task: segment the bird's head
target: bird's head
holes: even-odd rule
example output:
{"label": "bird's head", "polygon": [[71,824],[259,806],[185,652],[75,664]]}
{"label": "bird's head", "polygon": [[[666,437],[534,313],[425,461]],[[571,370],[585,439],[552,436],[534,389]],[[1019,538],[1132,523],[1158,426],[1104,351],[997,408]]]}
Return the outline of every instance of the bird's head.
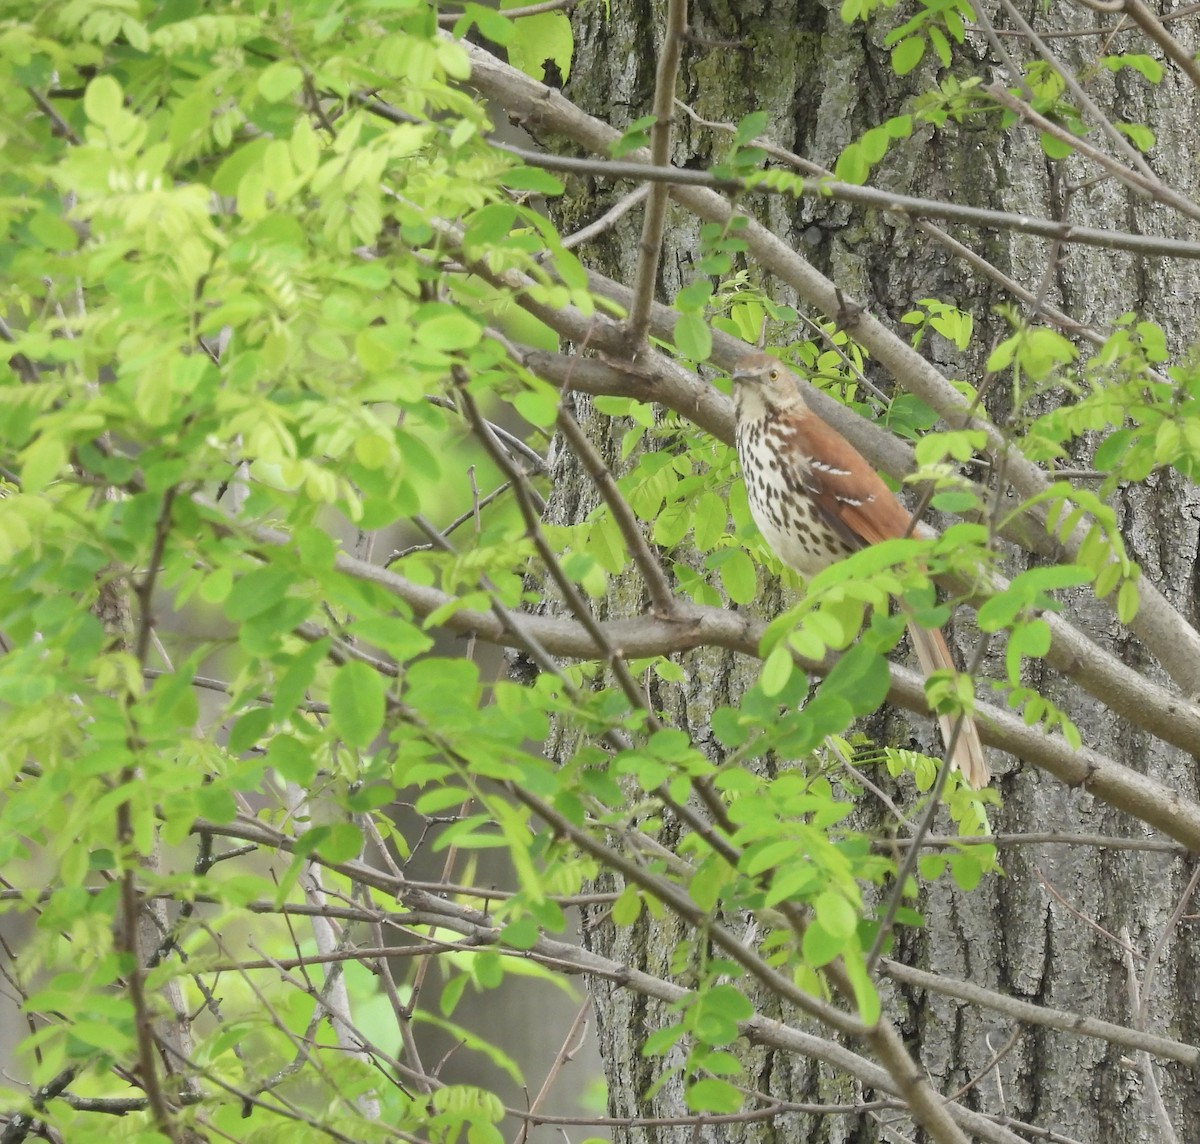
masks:
{"label": "bird's head", "polygon": [[804,413],[808,410],[796,384],[796,378],[782,362],[764,353],[752,352],[741,358],[731,376],[734,383],[734,396],[739,416],[753,416],[768,412]]}

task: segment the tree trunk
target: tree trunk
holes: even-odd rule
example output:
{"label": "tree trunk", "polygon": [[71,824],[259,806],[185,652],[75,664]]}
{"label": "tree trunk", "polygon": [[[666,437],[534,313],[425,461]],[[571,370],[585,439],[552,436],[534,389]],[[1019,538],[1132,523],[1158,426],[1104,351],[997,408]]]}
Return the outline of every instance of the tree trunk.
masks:
{"label": "tree trunk", "polygon": [[[1177,853],[1045,844],[1002,849],[1004,871],[964,894],[945,878],[927,887],[919,907],[931,924],[906,932],[895,959],[1028,1001],[1135,1025],[1127,956],[1139,981],[1155,961],[1145,1025],[1194,1044],[1199,1037],[1191,914],[1171,923],[1193,866]],[[700,119],[730,123],[761,107],[772,141],[828,169],[861,132],[903,111],[914,96],[937,85],[932,54],[907,78],[895,76],[883,41],[890,15],[868,26],[843,24],[835,5],[779,2],[694,5],[677,94]],[[911,1051],[940,1093],[948,1095],[980,1073],[1003,1046],[1008,1055],[962,1100],[981,1112],[1009,1116],[1084,1142],[1160,1140],[1141,1061],[1106,1043],[1024,1024],[908,985],[884,997]],[[926,297],[952,303],[975,316],[976,334],[965,354],[941,338],[926,338],[920,349],[948,374],[980,384],[989,349],[1009,328],[993,307],[1014,299],[909,222],[824,199],[765,196],[746,200],[762,221],[875,316],[900,331],[899,319]],[[1162,208],[1093,173],[1081,160],[1048,161],[1033,130],[1000,130],[994,115],[966,126],[918,127],[873,171],[872,185],[907,194],[1144,233],[1162,232]],[[955,236],[1065,315],[1107,333],[1126,310],[1159,323],[1174,348],[1193,338],[1200,265],[1075,246],[1062,249],[1032,236],[961,229]],[[585,109],[621,125],[649,112],[662,22],[659,4],[581,5],[575,18],[576,57],[566,94]],[[1198,490],[1171,471],[1123,489],[1114,502],[1131,555],[1190,623],[1195,620]],[[678,1116],[684,1112],[678,1084],[644,1095],[672,1060],[639,1056],[641,1038],[664,1022],[660,1009],[618,988],[599,987],[597,1012],[613,1116]],[[996,833],[1062,832],[1146,837],[1145,825],[1011,757],[994,759],[1003,805],[991,816]],[[1089,76],[1089,94],[1118,119],[1154,123],[1159,141],[1150,161],[1194,199],[1199,172],[1189,159],[1200,151],[1193,91],[1171,70],[1158,89],[1101,69]],[[1082,730],[1084,743],[1196,797],[1193,760],[1133,728],[1047,670],[1030,672],[1029,683],[1064,708]],[[817,1142],[897,1139],[869,1118],[801,1114],[773,1122],[618,1131],[617,1139],[675,1141],[787,1138]],[[657,697],[698,744],[711,743],[710,712],[737,699],[758,666],[711,649],[687,659],[687,682]],[[822,1064],[762,1049],[750,1049],[744,1082],[786,1101],[831,1103],[871,1097]],[[657,922],[618,930],[600,918],[586,936],[603,954],[667,974],[675,941]],[[1154,680],[1163,674],[1086,589],[1068,596],[1068,613],[1082,631]],[[669,302],[693,277],[699,222],[673,206],[660,274],[658,299]],[[1154,1065],[1165,1108],[1183,1139],[1200,1123],[1200,1095],[1184,1065]],[[638,259],[640,211],[633,211],[588,255],[600,271],[629,283]],[[707,167],[718,159],[729,139],[680,110],[672,159],[680,167]],[[575,187],[560,207],[563,232],[598,217],[622,191],[592,183]],[[929,726],[912,727],[893,711],[872,721],[871,734],[905,746],[910,735],[926,749],[936,742]],[[1055,49],[1078,71],[1096,55],[1095,37],[1055,40]],[[986,77],[997,64],[979,35],[955,50]],[[587,481],[564,450],[555,485],[572,501]],[[769,620],[787,600],[769,583],[751,608]],[[986,403],[1001,426],[1012,412],[1012,395],[995,388]],[[1116,21],[1081,11],[1056,15],[1082,29]],[[979,637],[965,620],[954,641],[967,656]],[[761,284],[777,301],[797,303],[787,289],[769,281]],[[1012,551],[1006,572],[1014,575],[1033,560]],[[982,677],[1003,678],[1003,663],[985,660]],[[885,389],[892,379],[868,362],[868,377]],[[607,419],[594,419],[593,434],[618,433]],[[1065,398],[1053,390],[1038,398],[1043,409]],[[912,808],[912,784],[891,791]]]}

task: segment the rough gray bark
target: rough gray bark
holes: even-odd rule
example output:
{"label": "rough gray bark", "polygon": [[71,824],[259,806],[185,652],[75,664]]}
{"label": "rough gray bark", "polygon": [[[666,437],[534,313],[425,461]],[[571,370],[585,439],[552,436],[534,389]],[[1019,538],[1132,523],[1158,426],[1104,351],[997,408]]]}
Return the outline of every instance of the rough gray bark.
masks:
{"label": "rough gray bark", "polygon": [[[1164,853],[1037,845],[1003,851],[1004,872],[964,895],[946,878],[928,889],[920,906],[931,926],[904,934],[897,959],[1030,1001],[1131,1024],[1133,1016],[1126,964],[1117,936],[1127,931],[1139,975],[1152,955],[1158,959],[1146,1026],[1194,1043],[1199,1036],[1191,918],[1167,928],[1192,869],[1189,861]],[[769,113],[768,137],[825,167],[862,131],[896,113],[931,81],[930,59],[904,80],[893,75],[883,41],[887,22],[847,27],[834,4],[695,3],[678,95],[705,119],[732,123],[759,107]],[[897,986],[889,999],[910,1049],[943,1094],[971,1080],[1015,1033],[1016,1041],[998,1069],[963,1099],[973,1109],[1029,1121],[1074,1140],[1148,1142],[1160,1139],[1139,1066],[1102,1042],[1035,1028],[917,989]],[[878,317],[893,324],[922,297],[951,301],[977,318],[973,351],[961,356],[943,339],[927,339],[922,350],[951,375],[979,381],[988,348],[1007,328],[991,308],[1010,299],[910,224],[829,201],[772,196],[753,204],[761,219]],[[921,128],[875,171],[873,185],[909,194],[1160,234],[1176,221],[1111,179],[1094,180],[1083,162],[1049,163],[1031,130],[999,133],[994,117],[980,125]],[[1070,317],[1105,331],[1126,310],[1160,323],[1177,350],[1195,338],[1195,298],[1200,295],[1200,265],[1076,247],[1059,252],[1039,238],[961,230],[955,236]],[[577,56],[566,94],[585,109],[621,126],[649,110],[662,13],[659,4],[582,5],[575,18]],[[1120,491],[1116,504],[1130,553],[1188,621],[1195,621],[1198,490],[1172,473]],[[670,1083],[645,1100],[664,1063],[638,1056],[640,1038],[663,1022],[661,1011],[614,986],[600,986],[597,1015],[614,1116],[669,1116],[683,1113],[680,1087]],[[1160,139],[1151,163],[1186,195],[1197,193],[1195,94],[1175,71],[1157,88],[1102,70],[1088,74],[1089,93],[1117,119],[1153,123]],[[996,760],[1004,806],[992,818],[998,832],[1078,831],[1143,837],[1143,825],[1011,758]],[[1087,743],[1196,797],[1194,761],[1123,722],[1046,670],[1029,677],[1076,720]],[[617,1132],[618,1139],[666,1141],[788,1139],[831,1142],[894,1139],[868,1119],[800,1115],[775,1121],[707,1129],[659,1128]],[[707,722],[715,705],[735,701],[758,667],[710,649],[688,659],[688,684],[657,697],[698,743],[712,742]],[[823,1065],[753,1048],[747,1054],[747,1083],[787,1100],[837,1102],[863,1095]],[[658,926],[619,931],[600,920],[585,936],[605,955],[658,972],[670,965],[673,941]],[[1154,680],[1164,674],[1118,626],[1110,610],[1081,591],[1067,605],[1074,624]],[[669,301],[691,278],[699,223],[674,207],[660,275],[659,298]],[[1166,1107],[1181,1138],[1192,1138],[1200,1121],[1200,1096],[1187,1067],[1155,1063]],[[634,211],[587,257],[618,281],[632,281],[641,219]],[[680,112],[673,160],[678,166],[703,167],[715,160],[726,140]],[[620,192],[602,184],[575,185],[560,211],[564,231],[594,219]],[[928,727],[911,728],[893,711],[874,720],[871,732],[903,745],[911,734],[926,747],[933,742]],[[570,516],[583,478],[564,452],[554,482],[565,492],[551,511]],[[1097,53],[1091,37],[1054,43],[1077,69]],[[986,78],[997,64],[977,37],[964,50]],[[769,618],[784,601],[768,586],[754,608]],[[996,389],[987,404],[1002,425],[1010,411],[1005,393]],[[1116,19],[1066,14],[1080,29]],[[1012,553],[1006,572],[1015,573],[1030,560]],[[964,626],[957,642],[968,650],[976,637]],[[1002,666],[992,661],[981,674],[1002,679]],[[774,298],[792,302],[786,291],[766,282]],[[1050,391],[1042,406],[1064,398]]]}

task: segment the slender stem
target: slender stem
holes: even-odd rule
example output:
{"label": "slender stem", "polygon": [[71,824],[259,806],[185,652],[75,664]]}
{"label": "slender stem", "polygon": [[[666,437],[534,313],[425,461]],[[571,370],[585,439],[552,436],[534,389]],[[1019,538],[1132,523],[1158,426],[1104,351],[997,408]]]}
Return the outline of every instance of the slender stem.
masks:
{"label": "slender stem", "polygon": [[1114,159],[1071,132],[1043,116],[1022,100],[1012,95],[1000,84],[994,83],[980,89],[1003,106],[1040,131],[1069,146],[1080,155],[1089,159],[1139,193],[1173,208],[1180,213],[1194,220],[1200,221],[1200,205],[1163,183],[1153,174],[1147,176]]}
{"label": "slender stem", "polygon": [[617,486],[612,474],[571,413],[560,405],[556,423],[602,496],[646,585],[653,609],[658,615],[666,617],[674,614],[676,602],[672,587],[659,559],[645,538],[632,511]]}
{"label": "slender stem", "polygon": [[[626,324],[630,350],[634,354],[644,346],[649,325],[650,308],[654,299],[669,200],[668,188],[663,184],[653,184],[650,191],[643,222],[638,263],[634,278],[634,301]],[[654,124],[651,130],[651,163],[664,168],[669,164],[672,138],[672,118],[676,84],[687,23],[687,0],[668,0],[664,41],[660,51],[653,105]]]}
{"label": "slender stem", "polygon": [[[1105,229],[1074,226],[1060,221],[889,192],[823,178],[788,188],[786,192],[810,198],[831,199],[913,217],[934,218],[1004,231],[1033,234],[1095,247],[1191,259],[1200,258],[1200,242]],[[631,160],[586,159],[555,155],[497,142],[495,146],[533,166],[594,177],[667,184],[673,188],[702,188],[710,190],[775,194],[786,193],[760,183],[715,176],[705,171],[665,166]],[[1041,116],[1010,95],[1006,105],[1039,126],[1109,168],[1128,174],[1128,181],[1150,196],[1159,198],[1194,218],[1197,207],[1162,183],[1133,172]],[[1005,89],[994,86],[983,90],[997,97]]]}
{"label": "slender stem", "polygon": [[[1161,18],[1141,0],[1125,0],[1121,6],[1125,14],[1143,30],[1188,77],[1194,86],[1200,89],[1200,64],[1184,46],[1168,32]],[[1171,15],[1178,16],[1178,12]]]}
{"label": "slender stem", "polygon": [[[1027,42],[1040,57],[1057,73],[1080,106],[1101,129],[1116,149],[1130,165],[1147,178],[1155,179],[1154,173],[1141,155],[1117,129],[1087,93],[1075,77],[1071,69],[1063,65],[1028,23],[1011,0],[998,0],[1014,25],[1022,32]],[[1031,93],[1025,91],[1024,98],[1029,101]]]}

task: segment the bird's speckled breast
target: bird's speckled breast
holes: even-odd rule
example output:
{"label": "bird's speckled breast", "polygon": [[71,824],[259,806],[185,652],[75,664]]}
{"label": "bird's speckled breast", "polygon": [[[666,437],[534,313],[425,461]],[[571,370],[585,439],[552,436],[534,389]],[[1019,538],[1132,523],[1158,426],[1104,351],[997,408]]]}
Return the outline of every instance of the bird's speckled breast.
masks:
{"label": "bird's speckled breast", "polygon": [[760,418],[739,419],[735,440],[753,518],[767,543],[783,562],[805,577],[811,577],[854,550],[822,519],[816,504],[803,485],[808,474],[803,457],[797,453],[795,437],[780,420],[767,415]]}

